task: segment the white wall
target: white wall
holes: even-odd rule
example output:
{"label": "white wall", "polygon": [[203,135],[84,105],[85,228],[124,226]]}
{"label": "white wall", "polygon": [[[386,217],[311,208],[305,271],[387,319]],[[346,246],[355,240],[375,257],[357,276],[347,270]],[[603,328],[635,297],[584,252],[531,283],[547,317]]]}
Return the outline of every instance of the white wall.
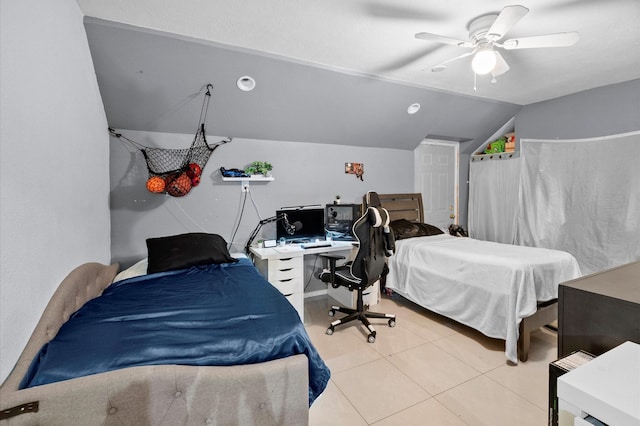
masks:
{"label": "white wall", "polygon": [[110,222],[108,202],[109,184],[107,124],[86,39],[81,12],[75,0],[3,0],[0,4],[0,94],[0,179],[0,380],[4,380],[17,360],[53,291],[70,270],[82,263],[91,261],[110,262]]}

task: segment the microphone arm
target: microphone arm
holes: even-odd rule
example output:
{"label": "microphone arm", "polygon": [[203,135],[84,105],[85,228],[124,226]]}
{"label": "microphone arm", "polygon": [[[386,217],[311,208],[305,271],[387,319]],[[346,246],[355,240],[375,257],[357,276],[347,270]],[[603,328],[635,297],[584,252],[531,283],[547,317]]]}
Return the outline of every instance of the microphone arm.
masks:
{"label": "microphone arm", "polygon": [[245,253],[248,254],[250,253],[250,248],[254,240],[258,234],[263,225],[281,220],[285,221],[286,228],[288,233],[292,234],[296,231],[289,232],[292,226],[288,223],[288,219],[286,213],[274,216],[264,219],[260,220],[258,224],[251,234],[245,246]]}

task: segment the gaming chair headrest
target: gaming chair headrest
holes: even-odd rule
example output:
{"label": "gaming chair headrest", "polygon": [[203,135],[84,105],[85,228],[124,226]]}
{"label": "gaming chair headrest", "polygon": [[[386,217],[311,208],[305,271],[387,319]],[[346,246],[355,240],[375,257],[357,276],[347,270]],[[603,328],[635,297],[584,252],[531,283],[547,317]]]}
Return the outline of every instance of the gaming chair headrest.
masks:
{"label": "gaming chair headrest", "polygon": [[378,194],[374,191],[368,191],[366,195],[366,207],[379,207],[381,204]]}
{"label": "gaming chair headrest", "polygon": [[367,208],[368,220],[372,227],[376,228],[381,226],[385,228],[385,232],[389,232],[387,230],[389,226],[389,217],[387,212],[384,208],[371,206]]}

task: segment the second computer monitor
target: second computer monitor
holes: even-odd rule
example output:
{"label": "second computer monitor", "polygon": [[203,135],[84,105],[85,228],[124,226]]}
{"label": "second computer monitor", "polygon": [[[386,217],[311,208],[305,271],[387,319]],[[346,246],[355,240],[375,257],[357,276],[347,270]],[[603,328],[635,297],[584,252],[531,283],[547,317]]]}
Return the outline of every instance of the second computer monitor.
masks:
{"label": "second computer monitor", "polygon": [[352,231],[353,222],[361,216],[361,204],[327,204],[325,207],[325,225],[328,234],[335,240],[350,241],[355,240]]}

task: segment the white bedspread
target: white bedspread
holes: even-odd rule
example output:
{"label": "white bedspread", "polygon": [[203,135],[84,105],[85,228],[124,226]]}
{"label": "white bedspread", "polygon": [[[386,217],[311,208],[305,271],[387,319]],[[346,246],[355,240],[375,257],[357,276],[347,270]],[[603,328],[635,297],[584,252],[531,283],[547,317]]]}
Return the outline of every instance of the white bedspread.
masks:
{"label": "white bedspread", "polygon": [[581,276],[577,260],[569,253],[557,250],[510,245],[440,234],[435,236],[420,237],[396,241],[396,254],[388,259],[390,271],[386,281],[386,286],[423,307],[474,328],[488,336],[506,340],[505,349],[507,358],[517,364],[517,344],[520,320],[535,313],[538,301],[546,301],[557,298],[559,283]]}

